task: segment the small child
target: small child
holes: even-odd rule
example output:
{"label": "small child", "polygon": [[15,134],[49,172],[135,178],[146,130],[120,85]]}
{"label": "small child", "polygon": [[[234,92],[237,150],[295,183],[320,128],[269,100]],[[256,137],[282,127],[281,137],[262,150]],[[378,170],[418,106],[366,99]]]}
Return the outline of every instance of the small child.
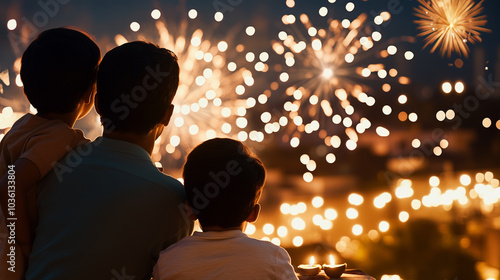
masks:
{"label": "small child", "polygon": [[178,280],[207,279],[297,279],[288,254],[284,249],[269,242],[251,238],[243,233],[247,222],[255,222],[260,212],[259,202],[265,179],[265,170],[261,161],[245,146],[241,142],[225,138],[215,138],[199,145],[190,153],[184,166],[183,175],[190,218],[194,220],[198,219],[203,232],[197,232],[162,251],[153,272],[153,279],[158,280],[174,279]]}
{"label": "small child", "polygon": [[[59,160],[70,150],[78,145],[88,141],[80,130],[72,129],[75,122],[87,115],[93,106],[97,71],[101,55],[98,46],[88,35],[76,30],[65,28],[55,28],[40,33],[23,54],[20,73],[24,88],[24,92],[29,101],[38,111],[37,115],[26,114],[15,123],[0,143],[0,202],[3,214],[0,219],[15,218],[15,239],[0,239],[1,262],[0,273],[1,279],[13,279],[14,274],[20,275],[24,272],[34,236],[37,220],[35,186],[52,168],[53,164]],[[10,224],[10,221],[0,221],[0,225],[5,231],[5,223]],[[8,263],[14,253],[16,254],[14,262]],[[15,209],[8,209],[8,204],[15,205]],[[15,174],[15,176],[9,178],[8,174]]]}

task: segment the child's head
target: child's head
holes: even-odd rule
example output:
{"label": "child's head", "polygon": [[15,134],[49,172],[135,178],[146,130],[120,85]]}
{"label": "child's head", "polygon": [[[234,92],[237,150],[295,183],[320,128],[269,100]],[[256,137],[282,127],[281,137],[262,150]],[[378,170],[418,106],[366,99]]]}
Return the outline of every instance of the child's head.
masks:
{"label": "child's head", "polygon": [[101,117],[101,121],[104,126],[104,132],[120,132],[140,134],[147,134],[160,124],[167,125],[173,110],[172,101],[179,84],[179,67],[176,55],[172,52],[151,43],[136,41],[118,46],[107,53],[100,64],[97,81],[96,108]]}
{"label": "child's head", "polygon": [[86,34],[76,30],[65,28],[56,28],[41,32],[28,47],[22,57],[20,74],[24,87],[24,91],[30,103],[41,113],[70,113],[76,110],[82,99],[94,94],[98,65],[100,58],[100,50],[94,41]]}
{"label": "child's head", "polygon": [[260,197],[265,179],[265,169],[261,161],[241,142],[226,138],[216,138],[204,142],[191,151],[184,166],[183,175],[188,203],[199,220],[202,227],[218,226],[223,228],[240,227],[249,217]]}

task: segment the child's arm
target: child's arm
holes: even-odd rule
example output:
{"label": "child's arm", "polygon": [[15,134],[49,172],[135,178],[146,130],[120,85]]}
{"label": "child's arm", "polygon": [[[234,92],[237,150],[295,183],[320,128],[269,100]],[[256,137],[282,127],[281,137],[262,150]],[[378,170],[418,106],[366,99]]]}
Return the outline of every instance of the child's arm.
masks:
{"label": "child's arm", "polygon": [[[38,219],[36,208],[36,185],[40,178],[40,173],[38,168],[31,160],[20,158],[13,165],[8,167],[11,176],[9,178],[9,172],[3,176],[0,182],[0,198],[2,210],[5,216],[7,225],[11,222],[15,222],[15,236],[16,246],[21,250],[22,256],[17,256],[15,260],[19,260],[18,265],[25,268],[27,263],[29,254],[31,250],[34,234]],[[16,199],[10,201],[14,209],[9,209],[9,199]],[[6,219],[14,217],[18,219],[11,221]]]}

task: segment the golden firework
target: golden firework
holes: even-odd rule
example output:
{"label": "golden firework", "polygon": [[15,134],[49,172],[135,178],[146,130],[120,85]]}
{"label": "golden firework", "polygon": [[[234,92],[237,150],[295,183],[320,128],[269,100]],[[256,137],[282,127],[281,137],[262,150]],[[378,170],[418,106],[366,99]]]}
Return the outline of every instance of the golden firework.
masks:
{"label": "golden firework", "polygon": [[469,48],[466,43],[470,42],[473,44],[477,42],[481,42],[480,32],[489,32],[490,30],[483,27],[487,22],[485,15],[480,15],[483,9],[482,4],[484,0],[477,3],[471,0],[417,0],[421,5],[415,9],[416,15],[421,19],[414,21],[419,25],[418,29],[422,31],[418,36],[426,36],[424,48],[429,45],[434,44],[431,50],[432,54],[439,46],[442,57],[446,53],[449,58],[453,51],[468,58]]}

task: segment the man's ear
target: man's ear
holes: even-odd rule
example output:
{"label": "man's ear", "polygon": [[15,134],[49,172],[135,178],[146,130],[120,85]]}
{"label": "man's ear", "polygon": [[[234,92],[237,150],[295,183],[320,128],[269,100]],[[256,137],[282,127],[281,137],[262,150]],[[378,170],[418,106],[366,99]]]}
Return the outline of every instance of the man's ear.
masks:
{"label": "man's ear", "polygon": [[245,221],[251,223],[255,222],[257,219],[259,215],[261,209],[261,205],[259,204],[255,204],[251,211],[250,215],[248,217]]}
{"label": "man's ear", "polygon": [[198,219],[196,215],[186,200],[185,205],[185,209],[188,216],[191,220],[196,221]]}
{"label": "man's ear", "polygon": [[164,116],[162,120],[162,124],[165,126],[167,126],[170,121],[171,117],[173,113],[174,109],[175,106],[172,104],[170,104],[166,111]]}

